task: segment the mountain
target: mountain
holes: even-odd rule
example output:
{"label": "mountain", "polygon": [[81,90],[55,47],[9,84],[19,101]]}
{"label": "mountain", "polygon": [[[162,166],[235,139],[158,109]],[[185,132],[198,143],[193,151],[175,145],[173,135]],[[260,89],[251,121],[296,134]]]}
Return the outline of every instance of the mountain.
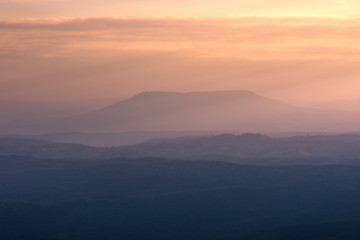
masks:
{"label": "mountain", "polygon": [[131,98],[98,110],[76,116],[49,122],[45,124],[23,126],[19,125],[5,126],[0,127],[0,132],[15,133],[21,134],[25,133],[82,132],[89,132],[93,133],[102,132],[156,131],[225,131],[252,132],[317,131],[353,131],[359,125],[356,117],[341,112],[327,111],[295,107],[282,102],[263,97],[249,91],[217,91],[215,92],[191,92],[187,93],[165,92],[143,92]]}
{"label": "mountain", "polygon": [[105,108],[79,116],[68,121],[67,128],[75,125],[83,131],[108,132],[148,130],[189,130],[212,131],[223,130],[249,132],[292,131],[296,130],[305,131],[318,131],[331,129],[336,127],[345,129],[350,126],[342,126],[334,125],[346,120],[340,113],[334,112],[309,109],[295,107],[282,102],[259,96],[249,91],[220,91],[216,92],[198,92],[182,93],[160,92],[145,92],[137,95],[128,100],[120,102]]}

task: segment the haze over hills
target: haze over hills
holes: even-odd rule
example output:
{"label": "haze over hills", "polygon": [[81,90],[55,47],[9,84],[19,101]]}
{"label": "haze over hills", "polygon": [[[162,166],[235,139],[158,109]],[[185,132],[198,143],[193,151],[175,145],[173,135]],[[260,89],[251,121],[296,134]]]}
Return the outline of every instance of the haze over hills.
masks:
{"label": "haze over hills", "polygon": [[[319,130],[319,128],[334,127],[333,123],[326,124],[325,118],[328,122],[329,115],[333,114],[330,118],[340,118],[333,113],[324,111],[298,108],[279,101],[274,100],[259,96],[249,91],[218,91],[216,92],[199,92],[181,93],[159,92],[146,92],[139,94],[128,100],[120,102],[106,108],[80,116],[72,122],[70,120],[70,125],[77,121],[82,123],[83,130],[92,129],[96,129],[100,132],[109,131],[164,130],[190,130],[213,131],[217,130],[248,131],[259,132],[268,131]],[[335,122],[343,119],[334,119]]]}
{"label": "haze over hills", "polygon": [[104,0],[0,0],[0,240],[360,240],[360,44],[360,0],[301,1],[277,0],[196,0],[192,1],[172,0]]}
{"label": "haze over hills", "polygon": [[148,141],[141,144],[134,145],[132,149],[153,156],[174,159],[202,159],[235,162],[245,164],[286,165],[299,164],[360,164],[360,135],[356,134],[304,136],[274,138],[259,134],[245,134],[239,135],[223,134],[214,136],[183,139],[158,141]]}
{"label": "haze over hills", "polygon": [[72,143],[83,144],[91,146],[100,147],[106,147],[128,145],[137,144],[147,140],[151,140],[160,139],[161,142],[163,140],[161,139],[197,136],[209,136],[222,133],[224,132],[192,131],[137,131],[133,132],[107,133],[93,133],[71,132],[58,133],[34,135],[12,135],[9,137],[22,138],[27,138],[45,140],[49,140],[54,142],[65,143]]}
{"label": "haze over hills", "polygon": [[301,103],[301,106],[305,106],[307,107],[323,109],[332,110],[338,110],[351,112],[355,113],[360,114],[360,99],[355,99],[349,100],[345,99],[338,99],[338,100],[318,101],[305,101]]}
{"label": "haze over hills", "polygon": [[[0,135],[0,138],[20,138],[44,140],[61,143],[69,143],[82,144],[97,147],[112,147],[139,144],[143,142],[151,143],[176,142],[210,136],[225,134],[230,134],[237,135],[245,133],[234,131],[137,131],[133,132],[105,133],[66,132],[60,133],[39,134],[31,135]],[[265,134],[265,135],[276,138],[281,137],[306,136],[314,136],[325,135],[323,136],[339,135],[339,133],[333,132],[270,132]],[[344,134],[359,134],[359,132],[352,132],[350,133],[341,133]]]}
{"label": "haze over hills", "polygon": [[313,165],[343,164],[352,165],[360,165],[360,135],[352,135],[304,136],[281,138],[272,138],[264,135],[256,134],[248,134],[238,135],[224,134],[223,135],[196,137],[189,137],[170,139],[146,141],[140,144],[117,147],[94,147],[78,144],[73,144],[57,143],[41,140],[9,138],[0,138],[0,155],[15,155],[57,159],[66,158],[95,159],[105,159],[119,157],[135,158],[140,157],[158,157],[170,159],[196,160],[200,159],[230,162],[243,164],[258,165],[294,165],[298,164]]}
{"label": "haze over hills", "polygon": [[70,101],[72,100],[56,101],[26,101],[4,100],[0,100],[0,124],[2,124],[16,121],[20,124],[29,123],[29,122],[34,123],[50,119],[53,120],[57,118],[69,117],[69,116],[81,114],[99,109],[104,107],[115,102],[119,101],[119,99],[92,99],[88,100],[78,100]]}
{"label": "haze over hills", "polygon": [[303,108],[292,106],[283,102],[263,97],[249,91],[216,91],[214,92],[191,92],[187,93],[167,92],[143,92],[131,98],[92,112],[45,123],[23,125],[19,124],[3,125],[0,128],[2,134],[32,134],[62,132],[87,132],[91,133],[108,132],[157,131],[225,131],[248,132],[271,132],[304,131],[308,132],[335,131],[355,131],[360,128],[358,118],[354,115],[343,112]]}

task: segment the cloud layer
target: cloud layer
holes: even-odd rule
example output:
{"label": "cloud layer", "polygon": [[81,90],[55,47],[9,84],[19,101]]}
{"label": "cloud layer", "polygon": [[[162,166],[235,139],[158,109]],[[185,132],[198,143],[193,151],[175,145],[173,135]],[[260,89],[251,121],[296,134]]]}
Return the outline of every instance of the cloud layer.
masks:
{"label": "cloud layer", "polygon": [[356,19],[322,18],[279,18],[249,17],[234,19],[119,18],[60,18],[38,19],[17,19],[0,21],[0,86],[0,97],[10,99],[88,98],[128,96],[143,90],[160,90],[183,91],[229,89],[249,89],[268,96],[291,100],[357,97],[360,58],[359,52],[360,22]]}

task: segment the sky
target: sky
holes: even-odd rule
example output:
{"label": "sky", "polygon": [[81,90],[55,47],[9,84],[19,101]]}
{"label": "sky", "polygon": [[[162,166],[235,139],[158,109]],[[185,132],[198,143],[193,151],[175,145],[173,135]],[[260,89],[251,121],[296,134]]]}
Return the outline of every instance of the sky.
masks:
{"label": "sky", "polygon": [[308,0],[300,1],[278,0],[188,0],[102,0],[0,0],[0,100],[44,100],[67,99],[118,98],[128,97],[142,91],[177,91],[250,90],[265,96],[290,102],[319,101],[337,99],[360,99],[360,17],[360,1],[350,0]]}

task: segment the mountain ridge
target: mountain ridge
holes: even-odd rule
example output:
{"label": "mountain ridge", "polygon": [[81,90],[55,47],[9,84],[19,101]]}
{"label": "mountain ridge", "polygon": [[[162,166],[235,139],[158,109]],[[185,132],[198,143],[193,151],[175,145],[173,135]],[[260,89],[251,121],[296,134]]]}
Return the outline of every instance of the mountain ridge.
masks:
{"label": "mountain ridge", "polygon": [[79,116],[77,121],[91,125],[87,128],[97,129],[98,132],[105,131],[141,131],[145,130],[166,131],[232,131],[249,132],[289,131],[298,130],[304,131],[319,130],[328,130],[341,126],[346,130],[352,124],[338,124],[351,121],[338,112],[297,107],[278,100],[267,98],[246,90],[227,91],[191,92],[184,93],[155,91],[149,92],[143,92],[128,99],[90,113]]}
{"label": "mountain ridge", "polygon": [[17,125],[0,127],[0,132],[7,134],[22,134],[27,131],[31,131],[37,134],[60,132],[86,132],[90,133],[105,132],[154,131],[193,131],[256,132],[271,132],[302,131],[306,132],[317,131],[351,131],[359,128],[358,119],[344,113],[324,110],[311,109],[293,106],[284,102],[261,96],[246,90],[233,90],[231,91],[187,92],[186,93],[157,91],[144,92],[137,94],[132,97],[97,110],[71,117],[61,119],[43,124],[22,126]]}

